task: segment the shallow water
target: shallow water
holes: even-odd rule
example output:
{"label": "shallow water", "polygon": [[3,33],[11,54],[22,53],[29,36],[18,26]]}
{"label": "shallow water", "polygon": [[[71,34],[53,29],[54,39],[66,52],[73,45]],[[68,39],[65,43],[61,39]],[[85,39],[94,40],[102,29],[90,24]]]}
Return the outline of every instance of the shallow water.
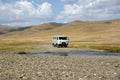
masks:
{"label": "shallow water", "polygon": [[103,51],[80,51],[78,52],[55,52],[57,53],[53,52],[49,52],[39,53],[32,54],[32,55],[37,56],[120,56],[120,53],[107,52]]}
{"label": "shallow water", "polygon": [[68,54],[71,56],[83,56],[81,55],[88,56],[120,56],[120,53],[107,52],[103,51],[103,52],[96,51],[98,52],[94,51],[82,51],[80,52],[69,52]]}

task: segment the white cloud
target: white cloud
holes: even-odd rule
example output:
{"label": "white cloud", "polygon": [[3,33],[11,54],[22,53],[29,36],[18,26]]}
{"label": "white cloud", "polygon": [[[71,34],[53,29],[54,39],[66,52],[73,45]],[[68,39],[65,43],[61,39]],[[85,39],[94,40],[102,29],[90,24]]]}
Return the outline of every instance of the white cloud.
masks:
{"label": "white cloud", "polygon": [[61,0],[61,2],[69,4],[74,3],[79,0]]}
{"label": "white cloud", "polygon": [[75,4],[71,5],[73,6],[69,5],[65,5],[64,8],[64,12],[63,13],[71,18],[77,18],[75,17],[80,16],[81,13],[82,15],[82,7]]}
{"label": "white cloud", "polygon": [[33,2],[30,2],[26,0],[19,0],[21,1],[17,1],[13,3],[2,3],[4,2],[0,1],[0,23],[6,24],[10,24],[11,22],[11,24],[16,23],[17,25],[17,21],[19,23],[25,22],[25,23],[37,20],[46,20],[51,18],[52,16],[52,5],[50,3],[46,2],[43,3],[39,5],[37,3],[37,6],[34,5]]}
{"label": "white cloud", "polygon": [[83,18],[81,19],[87,19],[85,18],[93,20],[94,19],[100,19],[107,18],[112,16],[119,15],[120,17],[120,0],[110,0],[112,1],[108,0],[78,0],[78,1],[72,4],[65,4],[64,6],[64,10],[60,12],[60,13],[57,17],[57,19],[62,19],[67,17],[67,19],[79,19]]}

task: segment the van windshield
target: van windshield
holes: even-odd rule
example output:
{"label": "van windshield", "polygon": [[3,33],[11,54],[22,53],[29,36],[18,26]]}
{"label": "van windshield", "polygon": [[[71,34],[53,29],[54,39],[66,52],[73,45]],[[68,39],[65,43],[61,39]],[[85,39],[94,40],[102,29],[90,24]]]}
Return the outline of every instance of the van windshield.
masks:
{"label": "van windshield", "polygon": [[59,37],[60,40],[67,40],[67,37]]}

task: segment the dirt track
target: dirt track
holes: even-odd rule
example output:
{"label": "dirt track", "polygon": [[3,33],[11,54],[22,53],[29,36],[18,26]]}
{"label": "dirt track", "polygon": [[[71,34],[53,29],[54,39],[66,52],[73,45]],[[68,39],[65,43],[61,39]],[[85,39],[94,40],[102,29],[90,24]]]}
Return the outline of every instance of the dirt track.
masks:
{"label": "dirt track", "polygon": [[39,51],[37,52],[65,52],[78,51],[101,51],[103,50],[98,50],[85,48],[68,48],[70,47],[66,48],[60,48],[54,47],[51,45],[36,45],[38,46],[34,46],[34,48],[33,53],[35,50],[35,52]]}

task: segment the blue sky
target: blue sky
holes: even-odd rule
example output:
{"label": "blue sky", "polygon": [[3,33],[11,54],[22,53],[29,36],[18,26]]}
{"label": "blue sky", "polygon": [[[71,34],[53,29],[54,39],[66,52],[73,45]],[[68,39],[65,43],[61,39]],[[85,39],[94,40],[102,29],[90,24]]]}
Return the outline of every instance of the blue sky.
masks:
{"label": "blue sky", "polygon": [[0,0],[0,24],[4,25],[21,26],[35,25],[44,23],[53,22],[63,23],[70,22],[76,20],[91,20],[89,21],[98,20],[107,20],[111,19],[120,18],[120,0]]}

